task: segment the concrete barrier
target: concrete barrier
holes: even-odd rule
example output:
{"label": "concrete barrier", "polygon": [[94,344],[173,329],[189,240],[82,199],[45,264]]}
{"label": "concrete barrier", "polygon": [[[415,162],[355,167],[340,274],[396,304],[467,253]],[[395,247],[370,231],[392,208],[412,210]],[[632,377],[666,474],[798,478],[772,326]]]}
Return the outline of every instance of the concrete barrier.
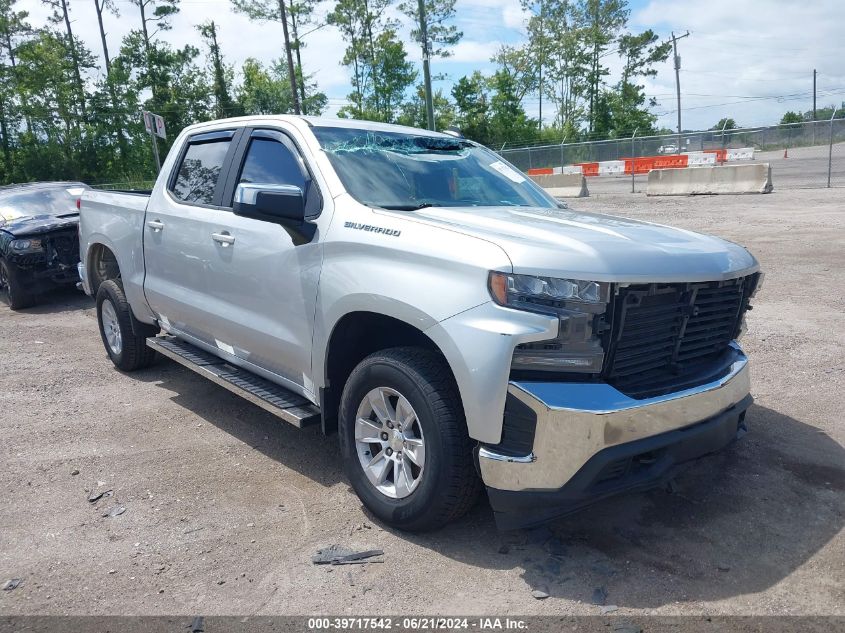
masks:
{"label": "concrete barrier", "polygon": [[547,191],[551,195],[555,197],[588,197],[589,193],[587,188],[586,179],[583,174],[557,174],[553,175],[548,175],[530,176],[533,180]]}
{"label": "concrete barrier", "polygon": [[770,193],[773,189],[770,164],[766,163],[736,165],[654,170],[649,173],[646,193],[650,196],[671,195],[743,194],[748,193]]}

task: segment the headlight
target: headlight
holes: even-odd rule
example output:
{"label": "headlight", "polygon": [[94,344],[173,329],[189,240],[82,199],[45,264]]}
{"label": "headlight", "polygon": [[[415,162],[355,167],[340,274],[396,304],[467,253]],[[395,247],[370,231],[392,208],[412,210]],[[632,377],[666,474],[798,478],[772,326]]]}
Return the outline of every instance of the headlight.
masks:
{"label": "headlight", "polygon": [[17,240],[14,240],[10,243],[11,249],[18,253],[30,253],[41,252],[43,248],[41,240],[35,239],[21,239]]}
{"label": "headlight", "polygon": [[558,337],[551,340],[517,345],[511,365],[513,370],[600,373],[604,357],[600,336],[606,326],[604,316],[610,298],[611,284],[588,281],[502,273],[493,271],[489,276],[489,288],[493,300],[500,305],[516,309],[555,315],[560,320]]}
{"label": "headlight", "polygon": [[597,282],[525,275],[491,272],[489,278],[490,292],[496,302],[503,306],[518,307],[555,307],[558,302],[572,302],[590,304],[607,303],[610,285]]}

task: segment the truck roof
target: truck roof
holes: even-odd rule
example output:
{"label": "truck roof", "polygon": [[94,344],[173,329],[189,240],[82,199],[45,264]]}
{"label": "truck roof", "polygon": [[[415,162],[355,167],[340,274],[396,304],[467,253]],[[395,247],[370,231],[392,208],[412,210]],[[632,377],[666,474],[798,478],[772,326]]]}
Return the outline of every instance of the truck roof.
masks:
{"label": "truck roof", "polygon": [[192,125],[184,128],[189,131],[204,129],[232,124],[247,125],[251,123],[258,123],[283,122],[292,123],[303,122],[312,127],[338,127],[354,129],[359,129],[377,132],[387,132],[423,135],[451,138],[449,135],[439,132],[406,126],[362,120],[284,114],[286,115],[260,115],[226,118]]}

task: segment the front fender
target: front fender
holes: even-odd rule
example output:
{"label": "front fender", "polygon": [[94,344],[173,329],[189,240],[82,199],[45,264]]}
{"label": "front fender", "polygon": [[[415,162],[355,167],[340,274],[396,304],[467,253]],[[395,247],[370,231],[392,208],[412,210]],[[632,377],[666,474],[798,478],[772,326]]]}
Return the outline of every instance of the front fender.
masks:
{"label": "front fender", "polygon": [[470,438],[489,444],[498,444],[500,440],[513,351],[517,344],[553,339],[558,335],[559,320],[555,317],[503,308],[490,301],[437,323],[424,331],[442,351],[455,377],[462,400]]}
{"label": "front fender", "polygon": [[437,323],[436,319],[417,307],[397,299],[365,293],[354,293],[341,296],[325,313],[318,310],[318,317],[315,323],[314,344],[312,352],[312,374],[317,387],[325,387],[326,368],[329,342],[337,324],[347,315],[358,312],[369,312],[390,317],[403,322],[423,332]]}

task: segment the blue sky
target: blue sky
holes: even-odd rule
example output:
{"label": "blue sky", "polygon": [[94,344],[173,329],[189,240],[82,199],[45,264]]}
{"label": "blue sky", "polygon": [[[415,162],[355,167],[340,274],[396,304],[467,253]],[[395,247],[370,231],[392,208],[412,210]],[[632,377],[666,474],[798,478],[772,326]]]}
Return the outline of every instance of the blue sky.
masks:
{"label": "blue sky", "polygon": [[[817,0],[801,3],[790,0],[630,0],[629,31],[638,32],[650,27],[662,37],[689,30],[692,35],[678,43],[681,56],[682,117],[684,129],[709,128],[725,115],[735,118],[739,124],[751,126],[776,123],[786,110],[806,110],[812,107],[812,69],[818,68],[819,107],[845,100],[845,37],[841,36],[845,19],[845,0]],[[524,20],[518,0],[457,0],[457,25],[465,33],[452,58],[433,61],[433,73],[444,73],[448,79],[436,85],[448,92],[453,81],[478,69],[489,74],[495,67],[488,61],[500,45],[524,42]],[[178,45],[188,42],[199,45],[195,25],[212,17],[220,25],[219,38],[225,57],[238,68],[248,56],[265,62],[283,55],[281,25],[252,23],[231,11],[229,0],[182,0],[182,10],[165,38]],[[304,64],[330,98],[329,115],[342,106],[350,89],[348,71],[339,64],[346,46],[335,29],[326,26],[308,36],[303,54]],[[658,125],[676,126],[675,85],[671,59],[657,67],[658,75],[646,83],[646,93],[657,98]],[[93,4],[90,0],[71,0],[74,29],[97,55],[101,50]],[[120,38],[137,23],[136,10],[128,0],[116,0],[122,17],[106,17],[111,51],[117,51]],[[17,7],[31,11],[33,23],[39,24],[48,12],[38,0],[20,0]],[[402,29],[411,60],[420,61],[418,47],[409,40],[407,24]],[[532,95],[524,103],[529,114],[536,117],[538,98]],[[324,15],[332,3],[321,3],[316,14]],[[613,71],[619,70],[617,58],[607,58]]]}

